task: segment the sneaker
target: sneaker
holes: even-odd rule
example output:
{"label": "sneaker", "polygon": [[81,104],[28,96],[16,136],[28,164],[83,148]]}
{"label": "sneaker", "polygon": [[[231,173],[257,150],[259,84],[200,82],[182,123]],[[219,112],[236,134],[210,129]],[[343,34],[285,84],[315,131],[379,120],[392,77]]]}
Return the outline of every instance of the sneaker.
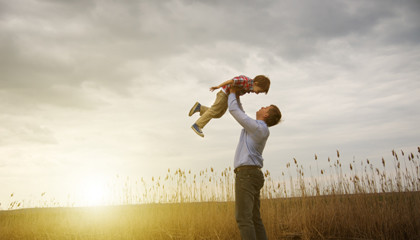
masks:
{"label": "sneaker", "polygon": [[194,113],[199,112],[200,112],[201,104],[197,102],[195,104],[191,109],[189,113],[189,116],[192,116]]}
{"label": "sneaker", "polygon": [[197,135],[202,136],[200,137],[204,137],[204,135],[202,131],[198,125],[194,123],[191,127]]}

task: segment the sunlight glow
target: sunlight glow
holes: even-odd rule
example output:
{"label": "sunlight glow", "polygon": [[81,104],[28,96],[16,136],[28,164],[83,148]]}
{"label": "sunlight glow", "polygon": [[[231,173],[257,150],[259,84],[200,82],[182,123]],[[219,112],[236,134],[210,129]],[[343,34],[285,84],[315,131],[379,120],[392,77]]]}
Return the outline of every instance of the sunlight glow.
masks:
{"label": "sunlight glow", "polygon": [[88,176],[83,182],[83,194],[81,198],[82,202],[82,205],[91,206],[95,206],[106,205],[109,203],[110,197],[110,192],[108,187],[107,187],[105,179],[102,178],[97,176]]}

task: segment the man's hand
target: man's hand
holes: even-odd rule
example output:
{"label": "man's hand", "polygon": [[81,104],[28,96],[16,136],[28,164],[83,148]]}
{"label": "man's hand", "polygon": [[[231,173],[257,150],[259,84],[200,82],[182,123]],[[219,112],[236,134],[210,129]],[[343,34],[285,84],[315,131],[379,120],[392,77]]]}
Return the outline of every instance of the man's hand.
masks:
{"label": "man's hand", "polygon": [[230,93],[234,93],[236,94],[236,98],[239,102],[240,94],[237,93],[243,88],[235,86],[231,86],[230,91]]}
{"label": "man's hand", "polygon": [[240,88],[236,86],[231,86],[230,89],[230,93],[235,93],[235,94],[242,88]]}

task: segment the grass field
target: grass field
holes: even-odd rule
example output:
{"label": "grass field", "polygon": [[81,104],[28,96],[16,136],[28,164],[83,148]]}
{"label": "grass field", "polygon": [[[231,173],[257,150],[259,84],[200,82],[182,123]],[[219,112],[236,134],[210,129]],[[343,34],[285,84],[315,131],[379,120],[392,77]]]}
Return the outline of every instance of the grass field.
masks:
{"label": "grass field", "polygon": [[[26,209],[0,212],[0,239],[180,239],[240,239],[234,217],[234,202],[207,202],[205,203],[179,203],[135,205],[79,208],[60,208]],[[269,239],[420,239],[420,192],[415,192],[404,193],[344,195],[271,199],[262,201],[262,214]]]}
{"label": "grass field", "polygon": [[[341,163],[339,151],[335,159],[328,158],[329,168],[318,169],[318,160],[315,154],[316,173],[305,174],[304,167],[295,159],[286,165],[286,175],[281,179],[272,179],[269,170],[265,172],[266,181],[262,193],[261,211],[269,239],[420,239],[420,191],[419,155],[392,152],[392,161],[382,159],[378,161],[381,166],[375,166],[368,159],[359,163]],[[134,181],[124,178],[122,188],[114,188],[114,195],[119,199],[118,206],[94,207],[56,207],[54,201],[41,203],[37,208],[28,208],[24,201],[15,200],[10,202],[8,211],[0,211],[0,239],[240,239],[234,216],[233,187],[233,174],[231,168],[218,173],[211,168],[197,174],[179,170],[174,171],[168,170],[166,177],[152,178],[152,185],[147,185],[144,180]],[[294,176],[289,172],[295,164]],[[343,169],[345,164],[349,167],[347,172]]]}

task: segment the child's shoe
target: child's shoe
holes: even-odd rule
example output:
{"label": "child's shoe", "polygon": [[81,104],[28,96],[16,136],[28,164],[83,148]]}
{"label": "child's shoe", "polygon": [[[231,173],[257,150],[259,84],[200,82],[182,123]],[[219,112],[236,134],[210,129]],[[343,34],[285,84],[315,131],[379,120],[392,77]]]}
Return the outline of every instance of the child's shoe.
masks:
{"label": "child's shoe", "polygon": [[194,113],[199,112],[200,112],[201,104],[197,102],[195,104],[191,109],[189,113],[189,116],[192,116]]}
{"label": "child's shoe", "polygon": [[194,123],[191,128],[193,129],[196,134],[202,137],[204,137],[204,135],[201,129],[198,125]]}

